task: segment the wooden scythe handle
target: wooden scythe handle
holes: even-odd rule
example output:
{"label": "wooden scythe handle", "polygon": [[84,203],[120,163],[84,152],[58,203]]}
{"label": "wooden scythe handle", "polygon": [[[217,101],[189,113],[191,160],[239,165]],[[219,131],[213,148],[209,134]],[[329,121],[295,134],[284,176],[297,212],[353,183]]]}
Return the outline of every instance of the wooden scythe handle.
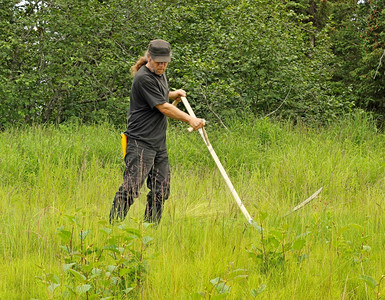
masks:
{"label": "wooden scythe handle", "polygon": [[[208,139],[206,132],[204,128],[202,128],[198,130],[207,147],[217,166],[228,187],[237,203],[242,212],[246,218],[248,222],[254,226],[256,226],[256,224],[249,214],[238,195],[220,161]],[[196,117],[189,103],[185,97],[181,97],[182,101],[186,108],[191,117]]]}

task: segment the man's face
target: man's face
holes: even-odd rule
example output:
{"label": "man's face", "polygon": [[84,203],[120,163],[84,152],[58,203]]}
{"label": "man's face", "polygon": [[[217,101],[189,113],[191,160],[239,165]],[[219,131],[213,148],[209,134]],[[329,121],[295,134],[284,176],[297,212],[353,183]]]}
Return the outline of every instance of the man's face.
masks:
{"label": "man's face", "polygon": [[168,65],[168,62],[156,62],[150,57],[149,56],[148,64],[151,70],[157,74],[158,75],[162,75],[165,71]]}

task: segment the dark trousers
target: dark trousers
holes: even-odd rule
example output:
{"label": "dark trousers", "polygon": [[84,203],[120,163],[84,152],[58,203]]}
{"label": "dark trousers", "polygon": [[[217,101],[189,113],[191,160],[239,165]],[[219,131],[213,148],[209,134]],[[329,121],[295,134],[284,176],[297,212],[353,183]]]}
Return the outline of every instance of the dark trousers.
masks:
{"label": "dark trousers", "polygon": [[147,178],[147,186],[150,190],[147,196],[147,202],[145,212],[144,221],[156,223],[160,221],[162,213],[164,201],[168,199],[170,191],[170,173],[167,150],[155,151],[147,147],[139,141],[129,139],[127,147],[127,153],[125,157],[125,161],[126,167],[123,176],[123,183],[119,188],[115,195],[109,217],[111,223],[116,219],[124,220],[130,207],[134,203],[134,198],[138,198],[140,194],[140,190]]}

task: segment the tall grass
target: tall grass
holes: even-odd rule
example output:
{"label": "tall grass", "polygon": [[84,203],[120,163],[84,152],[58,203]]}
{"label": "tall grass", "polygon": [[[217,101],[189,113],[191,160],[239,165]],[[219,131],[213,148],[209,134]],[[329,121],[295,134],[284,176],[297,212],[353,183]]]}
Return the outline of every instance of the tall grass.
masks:
{"label": "tall grass", "polygon": [[[161,224],[148,232],[154,239],[148,250],[150,260],[145,281],[132,293],[132,297],[144,299],[212,299],[223,296],[229,299],[251,299],[255,296],[262,299],[372,299],[385,290],[381,284],[373,289],[370,280],[377,284],[384,273],[383,249],[385,242],[384,228],[385,164],[385,139],[368,116],[358,114],[321,129],[264,120],[236,122],[229,127],[231,131],[207,128],[210,140],[243,202],[256,222],[263,228],[262,233],[249,226],[232,197],[198,134],[189,134],[181,127],[170,128],[168,136],[169,153],[172,170],[172,189]],[[35,278],[42,275],[42,267],[47,272],[60,272],[62,263],[58,258],[60,251],[60,241],[57,235],[57,228],[63,225],[63,216],[77,214],[83,227],[94,232],[94,239],[102,244],[105,237],[96,230],[100,224],[106,221],[114,193],[121,183],[123,167],[121,155],[119,132],[108,125],[80,126],[75,124],[58,127],[39,127],[9,130],[0,134],[0,299],[46,299],[50,296],[46,288]],[[138,226],[136,220],[143,217],[146,187],[141,196],[137,199],[124,223],[133,227]],[[284,217],[295,205],[303,201],[320,187],[324,187],[321,195],[299,211]]]}

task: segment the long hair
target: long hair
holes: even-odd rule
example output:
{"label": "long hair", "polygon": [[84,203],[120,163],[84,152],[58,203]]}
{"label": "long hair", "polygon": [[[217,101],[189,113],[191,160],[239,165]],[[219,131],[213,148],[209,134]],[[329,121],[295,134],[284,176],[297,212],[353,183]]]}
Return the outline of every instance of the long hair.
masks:
{"label": "long hair", "polygon": [[137,61],[131,68],[131,74],[133,78],[137,72],[143,65],[147,64],[148,60],[147,58],[148,56],[148,51],[146,51],[144,55],[145,56],[140,57]]}

